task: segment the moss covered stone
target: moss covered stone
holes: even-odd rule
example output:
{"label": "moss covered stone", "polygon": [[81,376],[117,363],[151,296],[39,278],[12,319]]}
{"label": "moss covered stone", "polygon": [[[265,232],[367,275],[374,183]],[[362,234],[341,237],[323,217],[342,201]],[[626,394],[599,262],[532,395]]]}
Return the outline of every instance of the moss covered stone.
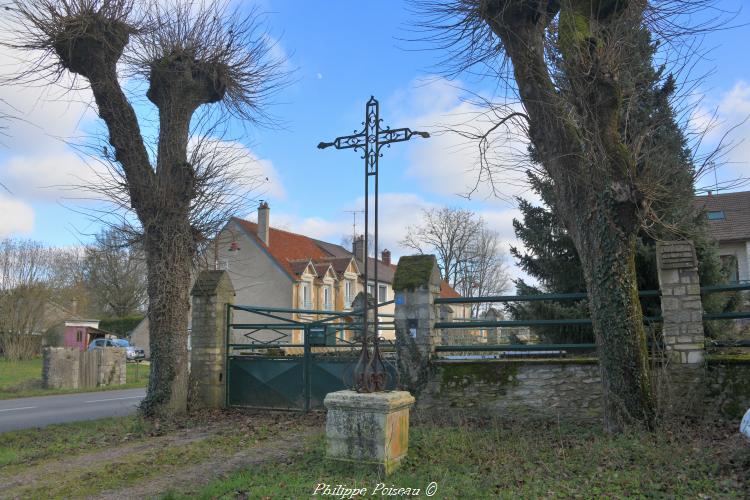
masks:
{"label": "moss covered stone", "polygon": [[429,285],[433,270],[437,264],[435,255],[414,255],[400,257],[397,269],[395,273],[392,286],[395,291],[408,290],[414,290],[420,287]]}
{"label": "moss covered stone", "polygon": [[750,354],[715,354],[707,356],[708,366],[708,378],[709,390],[708,397],[711,408],[718,411],[718,416],[733,421],[739,420],[750,407]]}
{"label": "moss covered stone", "polygon": [[746,364],[750,365],[750,353],[745,353],[743,354],[711,354],[706,357],[709,364]]}
{"label": "moss covered stone", "polygon": [[492,384],[499,388],[510,385],[517,385],[518,364],[514,363],[498,362],[461,362],[459,363],[446,363],[439,365],[442,372],[442,381],[443,385],[465,386],[480,382]]}

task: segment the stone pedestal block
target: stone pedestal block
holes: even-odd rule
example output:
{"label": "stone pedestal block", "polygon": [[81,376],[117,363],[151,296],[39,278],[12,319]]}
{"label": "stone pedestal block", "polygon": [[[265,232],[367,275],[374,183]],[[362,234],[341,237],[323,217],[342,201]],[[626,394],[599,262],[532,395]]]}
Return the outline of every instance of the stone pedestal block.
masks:
{"label": "stone pedestal block", "polygon": [[373,464],[383,470],[386,475],[395,470],[408,451],[409,411],[415,400],[408,391],[396,391],[372,393],[358,393],[354,391],[346,390],[329,393],[324,400],[324,404],[328,411],[326,424],[327,456],[333,459]]}

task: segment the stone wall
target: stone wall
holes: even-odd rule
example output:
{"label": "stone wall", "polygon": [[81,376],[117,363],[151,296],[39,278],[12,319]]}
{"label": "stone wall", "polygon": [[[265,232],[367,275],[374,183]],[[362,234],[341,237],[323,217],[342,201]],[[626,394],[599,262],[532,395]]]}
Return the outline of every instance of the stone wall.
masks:
{"label": "stone wall", "polygon": [[707,365],[706,409],[708,418],[727,419],[738,422],[744,414],[750,407],[750,355],[709,355]]}
{"label": "stone wall", "polygon": [[437,415],[455,413],[467,415],[506,418],[523,418],[531,416],[538,418],[567,418],[586,419],[599,418],[602,413],[599,368],[596,360],[572,360],[552,360],[432,361],[429,381],[417,397],[417,409]]}
{"label": "stone wall", "polygon": [[[430,365],[429,379],[423,390],[417,396],[417,410],[424,415],[439,416],[472,416],[508,419],[539,418],[543,419],[582,420],[597,419],[602,416],[601,396],[602,392],[598,365],[595,359],[529,360],[499,360],[461,361],[433,360]],[[671,406],[663,410],[714,421],[723,420],[737,422],[750,406],[750,356],[710,356],[704,372],[686,382],[675,377],[685,375],[684,368],[677,371],[656,371],[655,376],[671,384],[682,385],[691,389],[689,394],[680,394],[678,406],[666,401]]]}
{"label": "stone wall", "polygon": [[95,349],[85,353],[97,358],[89,361],[96,374],[96,386],[122,385],[126,384],[126,350],[123,348],[104,348],[102,349]]}
{"label": "stone wall", "polygon": [[55,389],[83,389],[114,385],[122,385],[126,383],[126,350],[122,348],[99,348],[88,351],[81,351],[76,348],[54,347],[44,348],[43,355],[42,384],[44,388]]}
{"label": "stone wall", "polygon": [[44,388],[53,389],[75,389],[79,387],[80,350],[76,348],[54,347],[48,347],[43,350],[42,384]]}

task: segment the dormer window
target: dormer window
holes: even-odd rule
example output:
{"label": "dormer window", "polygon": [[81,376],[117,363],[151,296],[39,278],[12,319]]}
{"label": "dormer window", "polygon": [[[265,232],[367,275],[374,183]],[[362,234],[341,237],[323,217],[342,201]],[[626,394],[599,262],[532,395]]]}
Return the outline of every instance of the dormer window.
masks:
{"label": "dormer window", "polygon": [[352,287],[352,280],[346,280],[344,284],[344,306],[349,309],[353,300]]}
{"label": "dormer window", "polygon": [[708,220],[725,220],[725,215],[724,211],[719,210],[717,211],[708,211],[707,216]]}

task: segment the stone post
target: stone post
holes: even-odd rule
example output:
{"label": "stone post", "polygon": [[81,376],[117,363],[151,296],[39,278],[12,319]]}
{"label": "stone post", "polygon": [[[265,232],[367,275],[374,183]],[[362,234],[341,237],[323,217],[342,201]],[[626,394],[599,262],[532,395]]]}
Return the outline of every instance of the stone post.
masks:
{"label": "stone post", "polygon": [[226,365],[227,305],[234,303],[234,289],[227,271],[201,271],[191,291],[192,299],[191,366],[190,375],[191,405],[195,408],[220,408],[226,405]]}
{"label": "stone post", "polygon": [[78,348],[54,347],[45,347],[43,352],[42,384],[45,389],[79,389],[79,376],[81,352]]}
{"label": "stone post", "polygon": [[658,276],[661,293],[661,305],[663,320],[663,336],[667,356],[674,363],[696,366],[703,363],[705,344],[702,316],[703,312],[700,291],[700,285],[695,250],[692,241],[668,241],[656,243]]}
{"label": "stone post", "polygon": [[439,306],[435,304],[435,299],[439,297],[441,280],[436,258],[432,255],[401,256],[394,278],[393,287],[395,294],[395,320],[397,360],[401,387],[417,394],[427,382],[429,371],[429,359],[435,351],[435,347],[441,344],[441,334],[434,329],[434,323],[439,320],[441,312]]}
{"label": "stone post", "polygon": [[[486,342],[490,345],[497,345],[501,343],[501,329],[498,327],[493,327],[491,328],[487,328],[487,338]],[[483,319],[486,321],[496,322],[497,321],[503,320],[503,316],[497,311],[493,308],[489,308],[484,315]]]}

